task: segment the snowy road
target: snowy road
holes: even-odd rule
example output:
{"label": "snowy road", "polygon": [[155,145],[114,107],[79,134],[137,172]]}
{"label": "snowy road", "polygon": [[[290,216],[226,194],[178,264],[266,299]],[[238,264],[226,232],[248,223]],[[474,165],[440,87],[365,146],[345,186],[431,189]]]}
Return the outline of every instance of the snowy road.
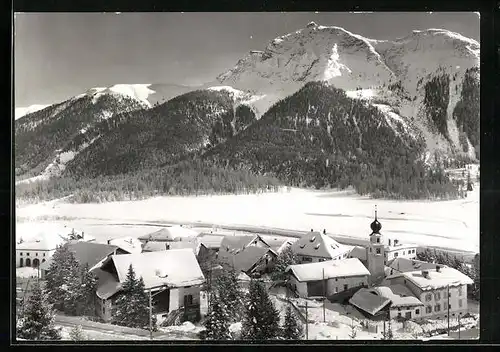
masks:
{"label": "snowy road", "polygon": [[[63,327],[63,339],[69,333],[70,329],[76,326],[80,326],[89,340],[150,340],[150,332],[146,330],[125,327],[89,321],[80,317],[73,317],[56,315],[56,325]],[[160,331],[156,332],[153,332],[153,340],[198,340],[196,333],[185,331],[175,331],[167,332]]]}

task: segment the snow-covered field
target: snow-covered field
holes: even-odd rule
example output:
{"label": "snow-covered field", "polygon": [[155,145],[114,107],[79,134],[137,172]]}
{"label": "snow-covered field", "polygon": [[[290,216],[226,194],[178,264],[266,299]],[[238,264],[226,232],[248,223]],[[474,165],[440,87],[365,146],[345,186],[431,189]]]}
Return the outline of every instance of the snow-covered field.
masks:
{"label": "snow-covered field", "polygon": [[376,200],[359,196],[353,191],[318,191],[292,188],[289,192],[285,190],[275,193],[267,193],[252,195],[236,195],[173,197],[157,197],[139,201],[128,201],[97,204],[73,204],[62,201],[54,201],[16,207],[17,235],[37,227],[43,221],[57,222],[84,231],[99,240],[125,236],[138,236],[155,231],[159,228],[142,224],[150,222],[195,224],[199,222],[220,225],[251,225],[265,228],[284,229],[298,231],[321,230],[326,229],[327,233],[336,236],[363,240],[367,239],[370,232],[369,225],[373,219],[375,205],[377,205],[379,220],[382,224],[382,233],[389,238],[398,238],[401,242],[477,253],[479,249],[479,188],[477,184],[473,191],[468,193],[467,198],[453,201],[410,201]]}

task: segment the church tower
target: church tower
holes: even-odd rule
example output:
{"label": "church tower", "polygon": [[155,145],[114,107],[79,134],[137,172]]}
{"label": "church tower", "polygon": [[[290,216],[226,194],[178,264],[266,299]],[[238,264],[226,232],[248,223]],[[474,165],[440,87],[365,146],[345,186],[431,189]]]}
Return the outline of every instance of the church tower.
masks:
{"label": "church tower", "polygon": [[379,233],[382,227],[381,223],[377,220],[377,210],[375,206],[375,219],[370,225],[372,232],[370,235],[370,241],[367,250],[367,257],[368,269],[371,274],[370,283],[376,283],[382,280],[385,276],[385,245],[383,240],[383,236]]}

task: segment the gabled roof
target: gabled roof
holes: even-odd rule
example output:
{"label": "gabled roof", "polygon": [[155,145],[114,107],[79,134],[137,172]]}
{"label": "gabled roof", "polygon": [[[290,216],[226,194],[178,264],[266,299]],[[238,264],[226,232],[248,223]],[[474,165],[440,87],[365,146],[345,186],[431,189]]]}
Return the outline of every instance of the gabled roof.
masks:
{"label": "gabled roof", "polygon": [[464,274],[455,269],[448,267],[442,267],[438,273],[435,269],[425,269],[428,273],[427,277],[423,276],[422,270],[402,273],[402,276],[413,283],[418,287],[424,291],[428,290],[432,290],[449,286],[455,286],[473,284],[473,280]]}
{"label": "gabled roof", "polygon": [[[162,286],[175,287],[183,287],[200,284],[204,282],[204,277],[194,254],[192,250],[186,249],[178,249],[155,252],[148,252],[133,254],[113,255],[100,266],[102,267],[111,261],[117,273],[117,281],[121,284],[125,282],[129,267],[131,263],[137,277],[143,278],[146,289],[157,288]],[[97,267],[92,270],[97,270]]]}
{"label": "gabled roof", "polygon": [[114,253],[118,247],[113,245],[109,245],[100,243],[90,242],[83,242],[79,241],[77,242],[68,243],[68,249],[74,253],[76,259],[81,266],[87,265],[91,268],[100,261],[110,255]]}
{"label": "gabled roof", "polygon": [[304,235],[292,245],[292,249],[296,254],[304,256],[308,256],[328,258],[334,258],[343,254],[347,252],[348,248],[340,244],[332,238],[326,235],[322,234],[318,232],[311,232]]}
{"label": "gabled roof", "polygon": [[380,296],[369,290],[365,288],[361,288],[349,299],[349,303],[354,306],[361,310],[365,311],[373,316],[380,312],[384,308],[388,306],[392,302],[388,299]]}
{"label": "gabled roof", "polygon": [[407,272],[419,270],[436,269],[437,266],[445,267],[446,266],[433,263],[417,260],[398,257],[388,262],[386,269],[386,276],[391,277],[400,276],[402,273]]}
{"label": "gabled roof", "polygon": [[141,253],[142,251],[142,244],[137,238],[131,237],[120,237],[122,238],[117,238],[109,240],[108,244],[116,246],[130,254],[137,253]]}
{"label": "gabled roof", "polygon": [[355,258],[347,258],[349,259],[337,260],[332,260],[320,262],[303,264],[293,265],[289,266],[286,270],[288,272],[292,272],[300,282],[309,281],[316,281],[320,280],[340,277],[359,276],[371,275],[367,268],[363,265],[359,259]]}
{"label": "gabled roof", "polygon": [[96,293],[99,298],[103,299],[107,299],[112,296],[120,290],[121,285],[112,274],[107,272],[100,269],[97,269],[93,271],[97,278],[98,279],[97,284]]}
{"label": "gabled roof", "polygon": [[392,302],[391,307],[421,306],[424,304],[416,297],[413,294],[406,286],[399,284],[394,285],[374,287],[371,291],[376,293],[380,296],[388,299]]}
{"label": "gabled roof", "polygon": [[176,226],[167,227],[159,230],[152,233],[148,234],[138,237],[139,240],[144,241],[175,241],[176,239],[194,237],[198,236],[198,232],[188,228],[181,226],[176,225]]}
{"label": "gabled roof", "polygon": [[[269,253],[273,256],[276,256],[275,252],[273,252],[270,248],[266,248],[255,246],[249,246],[237,253],[233,256],[234,260],[234,267],[236,271],[241,271],[246,272],[250,270],[255,264],[259,262],[259,260],[263,258],[265,254]],[[230,262],[227,264],[233,264],[230,258]]]}

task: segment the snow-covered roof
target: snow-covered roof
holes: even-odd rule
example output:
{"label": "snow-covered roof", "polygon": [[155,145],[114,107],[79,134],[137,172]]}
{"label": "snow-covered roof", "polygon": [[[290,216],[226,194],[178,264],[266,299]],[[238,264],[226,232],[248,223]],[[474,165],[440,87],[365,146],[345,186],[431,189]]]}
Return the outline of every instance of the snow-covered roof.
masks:
{"label": "snow-covered roof", "polygon": [[140,240],[136,238],[132,237],[123,237],[119,238],[116,238],[108,241],[108,244],[116,246],[127,252],[132,254],[135,253],[141,253],[142,251],[142,244]]}
{"label": "snow-covered roof", "polygon": [[[371,275],[367,268],[363,265],[359,259],[355,258],[347,258],[349,259],[337,260],[332,260],[320,262],[303,264],[293,265],[289,266],[286,271],[291,271],[299,281],[315,281],[320,280],[341,277],[360,276]],[[323,275],[323,268],[324,270],[324,278]]]}
{"label": "snow-covered roof", "polygon": [[125,282],[129,266],[132,264],[137,277],[142,277],[144,281],[146,289],[153,288],[166,285],[170,287],[182,287],[200,284],[204,282],[204,277],[192,249],[176,249],[165,251],[137,253],[139,254],[116,255],[110,256],[118,275],[119,283]]}
{"label": "snow-covered roof", "polygon": [[443,265],[436,264],[423,261],[398,257],[388,262],[385,271],[387,277],[400,276],[402,273],[407,272],[418,270],[436,269],[437,266],[446,267]]}
{"label": "snow-covered roof", "polygon": [[148,241],[174,241],[180,238],[196,237],[199,233],[191,229],[181,226],[177,225],[175,226],[167,227],[149,234],[138,237],[139,240]]}
{"label": "snow-covered roof", "polygon": [[116,280],[114,276],[110,273],[99,269],[93,271],[97,278],[98,279],[97,284],[96,293],[99,298],[103,299],[107,299],[113,295],[120,290],[120,282]]}
{"label": "snow-covered roof", "polygon": [[244,248],[249,245],[252,241],[256,240],[259,237],[256,235],[237,235],[233,236],[224,236],[223,240],[222,240],[220,248],[221,248],[221,251],[231,252],[233,250],[240,250]]}
{"label": "snow-covered roof", "polygon": [[392,302],[391,307],[419,306],[423,306],[423,303],[416,297],[413,294],[406,286],[399,284],[394,285],[375,287],[369,291],[374,292],[380,296],[388,299]]}
{"label": "snow-covered roof", "polygon": [[350,256],[354,258],[357,258],[363,261],[366,261],[367,259],[367,251],[365,247],[357,246],[353,246],[350,252]]}
{"label": "snow-covered roof", "polygon": [[186,241],[179,241],[177,242],[172,242],[168,243],[169,247],[170,250],[175,249],[191,249],[196,255],[198,252],[199,246],[201,245],[196,242]]}
{"label": "snow-covered roof", "polygon": [[426,269],[427,273],[427,277],[424,277],[422,270],[402,273],[402,276],[413,283],[422,290],[432,290],[449,286],[455,286],[473,284],[473,280],[464,274],[455,269],[448,267],[441,267],[439,272],[434,269]]}
{"label": "snow-covered roof", "polygon": [[102,260],[115,252],[118,247],[113,245],[109,245],[100,243],[76,241],[68,243],[68,249],[74,253],[75,258],[81,266],[89,265],[87,266],[91,268]]}
{"label": "snow-covered roof", "polygon": [[251,281],[251,279],[246,273],[242,272],[241,271],[237,277],[237,280],[240,281]]}
{"label": "snow-covered roof", "polygon": [[221,235],[203,234],[201,234],[197,237],[197,241],[204,244],[207,248],[216,249],[220,248],[222,242],[225,236]]}
{"label": "snow-covered roof", "polygon": [[394,251],[398,251],[404,249],[411,249],[415,248],[415,250],[418,246],[414,244],[406,243],[399,243],[396,245],[395,246],[393,241],[392,240],[390,247],[387,243],[385,246],[385,251],[391,252]]}
{"label": "snow-covered roof", "polygon": [[16,250],[32,250],[45,251],[56,250],[57,246],[65,243],[65,240],[57,235],[53,235],[52,239],[48,237],[39,238],[32,240],[16,244]]}
{"label": "snow-covered roof", "polygon": [[167,250],[167,245],[169,244],[165,242],[153,241],[148,241],[144,246],[142,249],[143,252],[149,252],[158,251],[162,251]]}
{"label": "snow-covered roof", "polygon": [[340,256],[348,251],[349,248],[339,243],[329,236],[316,232],[311,232],[304,235],[292,245],[292,251],[299,255],[308,256],[328,258],[334,258]]}
{"label": "snow-covered roof", "polygon": [[389,298],[382,297],[366,288],[361,288],[349,299],[349,303],[357,308],[366,312],[372,315],[375,315],[381,311],[384,307],[388,306],[391,302]]}

